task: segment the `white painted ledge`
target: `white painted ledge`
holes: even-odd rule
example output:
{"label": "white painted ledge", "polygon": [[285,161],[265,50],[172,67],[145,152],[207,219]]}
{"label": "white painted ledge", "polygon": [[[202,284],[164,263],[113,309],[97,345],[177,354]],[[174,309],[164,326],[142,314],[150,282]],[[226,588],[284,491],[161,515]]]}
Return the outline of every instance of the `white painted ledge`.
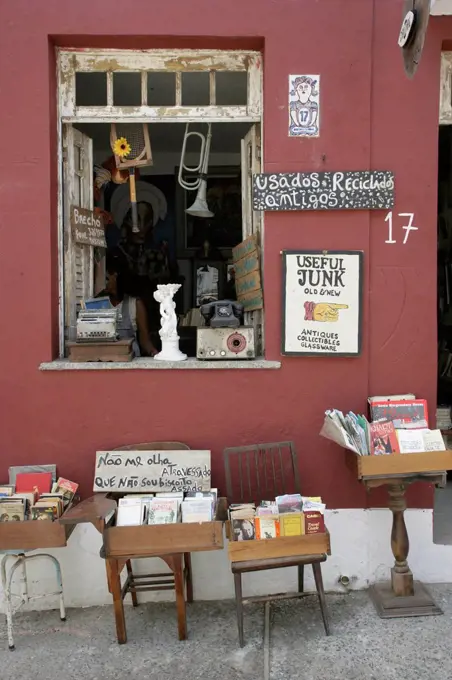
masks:
{"label": "white painted ledge", "polygon": [[431,0],[430,9],[430,14],[434,16],[438,16],[451,15],[452,13],[452,0]]}
{"label": "white painted ledge", "polygon": [[139,358],[129,362],[71,362],[67,360],[58,360],[51,362],[42,363],[39,368],[42,371],[62,371],[101,370],[105,371],[118,370],[166,370],[170,369],[175,370],[227,370],[242,369],[251,370],[262,369],[266,370],[270,369],[275,370],[281,367],[281,361],[269,361],[262,358],[246,360],[207,360],[203,361],[192,358],[179,362],[156,361],[152,358]]}

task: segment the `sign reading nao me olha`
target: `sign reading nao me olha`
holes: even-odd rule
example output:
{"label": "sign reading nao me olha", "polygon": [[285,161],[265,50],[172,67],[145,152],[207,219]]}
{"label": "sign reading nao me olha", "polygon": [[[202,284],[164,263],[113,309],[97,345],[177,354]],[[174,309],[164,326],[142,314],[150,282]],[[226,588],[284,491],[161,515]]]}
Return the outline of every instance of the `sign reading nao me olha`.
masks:
{"label": "sign reading nao me olha", "polygon": [[253,175],[253,210],[275,211],[302,210],[349,210],[388,209],[394,206],[394,173],[389,171],[341,171],[336,172],[289,173],[259,174]]}

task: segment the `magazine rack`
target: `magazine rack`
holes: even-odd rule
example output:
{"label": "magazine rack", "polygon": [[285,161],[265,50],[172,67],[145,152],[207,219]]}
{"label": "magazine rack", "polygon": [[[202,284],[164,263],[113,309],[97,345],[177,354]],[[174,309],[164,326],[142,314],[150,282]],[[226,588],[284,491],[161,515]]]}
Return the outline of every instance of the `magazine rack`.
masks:
{"label": "magazine rack", "polygon": [[395,561],[391,571],[391,582],[376,583],[370,590],[371,596],[380,618],[391,618],[443,614],[442,610],[437,606],[424,586],[419,582],[414,580],[413,575],[408,563],[409,540],[404,517],[406,506],[405,492],[410,483],[422,481],[442,487],[446,482],[446,471],[452,468],[452,450],[444,451],[376,456],[359,456],[346,450],[346,462],[355,472],[359,480],[369,489],[384,486],[388,488],[388,506],[393,516],[391,539],[391,546]]}
{"label": "magazine rack", "polygon": [[[63,594],[63,588],[60,563],[57,558],[46,553],[41,552],[31,555],[25,554],[32,551],[65,547],[74,527],[68,525],[64,526],[57,521],[53,522],[47,521],[29,520],[27,521],[0,523],[0,555],[3,555],[1,562],[1,574],[5,612],[6,616],[8,645],[10,650],[15,650],[13,631],[13,615],[21,606],[38,597],[43,597],[43,595],[35,596],[29,595],[26,565],[27,561],[40,559],[50,561],[55,569],[56,583],[56,590],[45,595],[59,595],[60,620],[65,621],[66,617]],[[12,592],[12,581],[17,569],[21,570],[21,592],[19,596]],[[12,598],[18,598],[20,602],[14,606]],[[9,560],[13,562],[7,570]]]}
{"label": "magazine rack", "polygon": [[[66,515],[62,521],[73,524],[84,523],[92,523],[101,534],[103,541],[101,556],[105,559],[108,584],[113,600],[118,644],[123,644],[127,642],[123,600],[127,593],[131,594],[133,606],[138,606],[137,593],[146,591],[175,590],[177,611],[179,640],[185,640],[187,636],[186,615],[186,601],[193,602],[193,592],[190,553],[223,549],[223,524],[227,516],[227,506],[226,499],[218,499],[215,520],[201,523],[180,523],[159,525],[115,526],[115,520],[118,500],[122,494],[113,494],[97,493],[93,496],[83,501],[71,512]],[[156,557],[163,560],[172,571],[168,573],[137,575],[133,573],[131,560]],[[115,450],[163,450],[188,449],[187,445],[174,442],[156,442],[125,447]],[[121,573],[125,566],[127,570],[126,582],[121,586]]]}

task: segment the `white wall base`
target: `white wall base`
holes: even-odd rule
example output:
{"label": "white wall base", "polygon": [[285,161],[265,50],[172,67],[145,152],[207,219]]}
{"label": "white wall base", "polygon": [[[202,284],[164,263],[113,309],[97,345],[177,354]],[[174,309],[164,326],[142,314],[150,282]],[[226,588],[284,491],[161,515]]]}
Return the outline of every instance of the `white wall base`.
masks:
{"label": "white wall base", "polygon": [[[348,576],[352,589],[363,589],[373,582],[388,579],[393,560],[390,544],[390,535],[392,522],[390,510],[381,509],[365,510],[359,509],[326,511],[326,520],[331,536],[332,555],[322,567],[325,590],[344,592],[344,588],[338,583],[340,576]],[[78,607],[111,604],[111,597],[107,590],[104,561],[99,557],[101,537],[92,525],[79,525],[73,533],[66,548],[49,551],[59,558],[62,568],[66,607]],[[432,510],[407,510],[405,515],[410,541],[409,563],[416,579],[428,583],[452,581],[452,546],[434,545],[432,537]],[[195,600],[226,599],[233,597],[233,582],[226,547],[221,551],[194,553],[192,557]],[[296,590],[296,568],[283,569],[244,575],[244,594],[262,594]],[[28,568],[29,591],[38,594],[54,589],[54,576],[47,561],[35,560]],[[167,566],[159,559],[134,561],[136,573],[164,572]],[[170,591],[139,594],[140,601],[174,600],[174,593]],[[30,603],[29,609],[49,609],[57,606],[57,598],[46,597]],[[306,590],[315,590],[311,568],[306,569]]]}

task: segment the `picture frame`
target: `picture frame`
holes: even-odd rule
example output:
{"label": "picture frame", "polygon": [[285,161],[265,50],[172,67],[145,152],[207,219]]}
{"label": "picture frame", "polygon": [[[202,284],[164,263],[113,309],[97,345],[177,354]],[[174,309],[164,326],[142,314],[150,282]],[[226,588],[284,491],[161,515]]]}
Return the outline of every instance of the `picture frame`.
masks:
{"label": "picture frame", "polygon": [[[229,258],[232,252],[232,248],[242,241],[241,171],[240,166],[215,166],[209,168],[207,182],[207,197],[210,209],[215,213],[213,218],[197,218],[189,215],[184,211],[194,202],[197,191],[185,191],[176,180],[176,249],[178,258],[194,257],[196,253],[202,246],[204,240],[208,238],[216,249],[220,250],[225,260]],[[209,198],[209,191],[217,194],[217,201],[213,203]],[[184,173],[183,177],[189,177],[193,179],[193,173]],[[179,167],[175,167],[176,177],[178,177]]]}
{"label": "picture frame", "polygon": [[322,356],[351,357],[360,356],[362,349],[363,264],[363,251],[289,250],[283,251],[282,324],[281,354],[285,356]]}

